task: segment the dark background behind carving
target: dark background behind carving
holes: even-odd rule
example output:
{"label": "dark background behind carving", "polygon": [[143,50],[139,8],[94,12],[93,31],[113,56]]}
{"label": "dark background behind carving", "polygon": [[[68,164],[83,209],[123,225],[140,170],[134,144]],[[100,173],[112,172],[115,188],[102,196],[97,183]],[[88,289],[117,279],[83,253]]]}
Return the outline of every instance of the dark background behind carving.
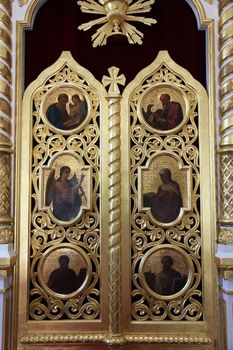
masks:
{"label": "dark background behind carving", "polygon": [[167,50],[174,61],[185,68],[206,87],[206,74],[205,31],[198,31],[196,18],[191,8],[185,0],[155,0],[151,11],[143,16],[155,18],[158,24],[148,26],[135,22],[136,28],[144,33],[143,45],[131,45],[125,40],[112,41],[105,46],[92,48],[91,37],[100,26],[96,26],[86,32],[76,29],[81,24],[100,17],[82,13],[76,0],[48,0],[39,10],[35,18],[32,30],[25,30],[25,87],[31,83],[44,69],[53,64],[64,50],[70,51],[77,62],[92,72],[95,77],[101,81],[104,74],[108,74],[107,69],[113,65],[120,68],[120,72],[126,76],[127,83],[133,79],[139,71],[151,63],[156,57],[160,50]]}

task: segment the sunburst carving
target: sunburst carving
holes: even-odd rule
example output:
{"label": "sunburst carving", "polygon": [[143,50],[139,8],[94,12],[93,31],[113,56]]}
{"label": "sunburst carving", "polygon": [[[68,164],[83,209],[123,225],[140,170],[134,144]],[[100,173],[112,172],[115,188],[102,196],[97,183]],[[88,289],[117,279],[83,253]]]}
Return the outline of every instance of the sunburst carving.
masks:
{"label": "sunburst carving", "polygon": [[77,1],[78,5],[80,5],[82,12],[101,15],[102,16],[98,19],[90,21],[79,26],[78,29],[86,31],[95,25],[102,25],[92,37],[93,47],[106,45],[108,37],[116,35],[121,35],[126,36],[130,44],[142,44],[143,33],[139,31],[136,27],[127,21],[140,22],[147,25],[155,24],[157,21],[152,18],[147,18],[140,16],[134,16],[137,14],[149,12],[151,10],[151,6],[156,0],[139,0],[135,2],[132,0],[101,0],[97,1],[93,0],[86,0],[84,1]]}

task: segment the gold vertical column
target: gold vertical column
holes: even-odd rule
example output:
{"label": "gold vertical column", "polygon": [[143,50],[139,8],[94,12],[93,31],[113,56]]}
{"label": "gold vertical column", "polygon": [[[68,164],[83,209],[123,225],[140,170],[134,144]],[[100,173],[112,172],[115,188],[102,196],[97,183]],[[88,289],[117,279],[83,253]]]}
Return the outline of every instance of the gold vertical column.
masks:
{"label": "gold vertical column", "polygon": [[108,342],[110,346],[118,346],[121,341],[118,336],[121,334],[121,248],[120,250],[121,242],[120,230],[121,228],[121,213],[120,206],[121,196],[120,167],[120,103],[121,97],[118,84],[125,85],[125,78],[123,74],[118,77],[119,69],[115,67],[108,68],[108,70],[110,77],[104,76],[102,81],[104,86],[110,85],[108,92],[109,110],[109,177],[110,181],[109,186],[110,197],[109,200],[110,211],[109,238],[109,297],[110,301],[109,320],[109,337]]}
{"label": "gold vertical column", "polygon": [[220,89],[220,134],[221,138],[220,143],[220,154],[221,188],[220,224],[221,226],[219,234],[219,243],[229,244],[233,244],[233,228],[229,228],[233,225],[233,0],[219,0],[219,57],[220,75],[219,79]]}
{"label": "gold vertical column", "polygon": [[0,319],[2,339],[0,339],[0,349],[10,349],[11,335],[11,315],[12,293],[12,268],[15,262],[15,255],[12,248],[13,236],[11,210],[11,155],[12,151],[11,136],[11,67],[12,47],[11,38],[12,30],[11,15],[12,5],[11,0],[0,0],[0,280],[1,284],[0,293]]}
{"label": "gold vertical column", "polygon": [[12,54],[11,56],[12,49],[11,36],[12,32],[11,23],[11,13],[12,5],[10,0],[0,0],[0,79],[0,244],[13,243],[12,219],[11,214],[11,155],[12,151],[11,136],[11,64]]}

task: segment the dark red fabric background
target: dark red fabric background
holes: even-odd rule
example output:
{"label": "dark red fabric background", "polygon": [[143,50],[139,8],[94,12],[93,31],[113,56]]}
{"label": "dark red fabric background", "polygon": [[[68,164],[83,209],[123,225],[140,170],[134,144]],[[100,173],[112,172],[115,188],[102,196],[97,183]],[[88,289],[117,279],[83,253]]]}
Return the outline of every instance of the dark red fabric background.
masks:
{"label": "dark red fabric background", "polygon": [[104,74],[108,74],[107,69],[113,65],[120,68],[120,72],[126,76],[127,83],[133,79],[140,70],[150,64],[156,57],[160,50],[167,50],[174,61],[185,68],[206,87],[206,71],[205,32],[198,30],[196,18],[191,8],[185,0],[155,0],[151,11],[143,16],[155,18],[158,24],[148,26],[134,22],[137,28],[144,33],[143,45],[131,45],[125,40],[109,42],[106,46],[92,48],[91,37],[100,26],[96,26],[85,32],[77,29],[79,25],[93,19],[99,18],[98,16],[82,13],[76,0],[48,0],[37,13],[32,30],[25,30],[25,87],[31,82],[46,68],[55,62],[59,57],[62,51],[66,50],[70,51],[77,62],[92,72],[95,77],[101,81]]}

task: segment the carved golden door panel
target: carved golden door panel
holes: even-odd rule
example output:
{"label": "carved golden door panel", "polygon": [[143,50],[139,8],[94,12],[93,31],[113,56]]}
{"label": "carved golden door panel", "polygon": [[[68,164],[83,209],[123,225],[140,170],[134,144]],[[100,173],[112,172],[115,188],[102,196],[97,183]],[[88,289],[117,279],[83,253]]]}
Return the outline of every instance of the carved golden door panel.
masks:
{"label": "carved golden door panel", "polygon": [[[125,89],[121,97],[118,84],[124,85],[125,79],[116,66],[109,69],[109,77],[104,75],[102,85],[85,69],[76,63],[68,52],[64,52],[56,63],[43,72],[27,89],[24,95],[21,121],[18,133],[18,168],[20,179],[17,195],[20,200],[18,207],[19,256],[18,269],[18,322],[17,349],[67,348],[71,345],[78,349],[133,348],[165,349],[168,343],[171,349],[194,347],[198,349],[217,349],[213,318],[217,316],[217,307],[214,303],[215,294],[213,254],[214,250],[215,215],[211,206],[215,201],[211,189],[214,185],[214,147],[208,107],[208,97],[203,87],[186,71],[174,63],[166,52],[161,52],[153,63],[141,72]],[[103,87],[110,85],[108,92]]]}

